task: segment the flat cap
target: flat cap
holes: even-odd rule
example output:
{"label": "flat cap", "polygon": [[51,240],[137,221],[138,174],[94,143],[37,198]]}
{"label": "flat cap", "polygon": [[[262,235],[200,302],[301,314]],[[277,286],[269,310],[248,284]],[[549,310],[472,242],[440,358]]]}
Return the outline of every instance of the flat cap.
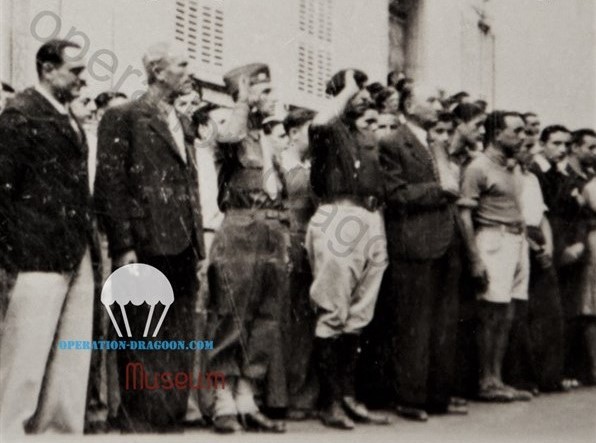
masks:
{"label": "flat cap", "polygon": [[[338,95],[343,89],[345,85],[345,73],[350,69],[343,69],[332,76],[330,80],[327,82],[326,89],[326,94],[334,96]],[[354,77],[357,84],[361,89],[368,80],[367,75],[363,71],[356,69],[351,69],[354,73]]]}
{"label": "flat cap", "polygon": [[233,96],[238,93],[238,88],[239,80],[242,75],[247,75],[251,86],[260,83],[270,83],[271,79],[268,65],[261,63],[253,63],[247,65],[241,66],[233,69],[226,73],[223,77],[224,82],[229,94]]}

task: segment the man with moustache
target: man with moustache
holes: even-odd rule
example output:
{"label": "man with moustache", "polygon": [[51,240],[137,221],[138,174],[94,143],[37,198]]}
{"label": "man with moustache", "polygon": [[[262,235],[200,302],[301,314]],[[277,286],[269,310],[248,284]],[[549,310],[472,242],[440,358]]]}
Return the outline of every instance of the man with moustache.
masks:
{"label": "man with moustache", "polygon": [[208,370],[223,372],[226,377],[226,389],[216,391],[213,418],[216,433],[233,433],[243,429],[278,433],[285,432],[285,423],[273,421],[260,412],[256,396],[258,387],[263,394],[263,404],[270,407],[286,407],[288,401],[285,377],[284,352],[280,324],[282,308],[287,301],[289,232],[288,219],[284,204],[285,190],[278,159],[270,135],[265,135],[263,121],[274,114],[275,106],[269,67],[260,63],[254,63],[231,70],[224,77],[224,81],[235,105],[223,128],[219,131],[215,156],[219,169],[218,182],[219,186],[218,199],[219,207],[225,215],[221,227],[214,237],[208,273],[210,292],[208,330],[212,331],[215,348],[209,355]]}
{"label": "man with moustache", "polygon": [[[193,340],[193,302],[198,290],[197,274],[199,261],[205,256],[194,150],[186,145],[180,118],[173,106],[176,97],[190,92],[192,84],[188,69],[188,62],[182,49],[166,43],[159,43],[150,47],[142,58],[148,81],[148,91],[138,99],[107,110],[100,123],[98,137],[98,167],[96,179],[95,194],[98,216],[102,219],[107,235],[114,268],[136,262],[148,264],[160,270],[168,279],[174,292],[174,300],[156,340]],[[188,390],[129,391],[125,389],[125,373],[128,362],[141,362],[147,373],[191,371],[193,353],[178,350],[136,351],[130,349],[118,352],[121,403],[119,418],[123,429],[131,432],[170,429],[184,418],[188,396]],[[146,307],[129,304],[127,309],[133,335],[138,336],[143,330],[147,316]]]}
{"label": "man with moustache", "polygon": [[520,201],[521,187],[521,173],[514,157],[525,141],[525,126],[521,115],[514,112],[495,111],[488,115],[485,125],[485,142],[486,150],[472,161],[464,173],[462,188],[462,196],[458,202],[463,225],[464,237],[471,263],[471,275],[478,283],[478,343],[480,374],[478,397],[483,401],[496,402],[532,399],[529,392],[517,390],[503,383],[502,374],[503,359],[508,345],[510,328],[514,313],[512,299],[527,299],[529,272],[529,261],[527,245],[524,239],[525,229]]}
{"label": "man with moustache", "polygon": [[482,109],[474,104],[470,103],[463,103],[458,105],[453,109],[456,125],[455,133],[451,143],[450,152],[453,159],[455,159],[462,169],[466,168],[472,160],[480,151],[477,146],[482,143],[484,136],[484,123],[486,119],[486,115]]}
{"label": "man with moustache", "polygon": [[367,126],[359,127],[358,123],[370,105],[370,92],[366,89],[367,75],[361,71],[344,70],[335,74],[327,84],[327,93],[333,96],[327,107],[315,116],[309,131],[312,165],[310,179],[314,191],[321,203],[309,223],[306,236],[306,247],[313,272],[313,282],[310,289],[310,298],[316,313],[315,333],[322,405],[321,420],[327,426],[343,429],[354,429],[354,421],[387,424],[388,419],[368,411],[355,397],[355,377],[362,329],[371,322],[380,285],[387,263],[385,231],[381,213],[384,191],[376,141],[373,133]]}
{"label": "man with moustache", "polygon": [[0,438],[23,437],[25,433],[83,433],[85,406],[90,358],[90,353],[61,351],[54,347],[59,340],[92,340],[93,278],[90,252],[92,243],[92,206],[89,190],[87,166],[88,149],[83,129],[73,115],[70,105],[80,94],[85,66],[79,45],[66,40],[50,40],[42,45],[35,56],[39,84],[17,94],[0,116],[0,267],[7,267],[17,273],[17,279],[9,300],[0,348]]}

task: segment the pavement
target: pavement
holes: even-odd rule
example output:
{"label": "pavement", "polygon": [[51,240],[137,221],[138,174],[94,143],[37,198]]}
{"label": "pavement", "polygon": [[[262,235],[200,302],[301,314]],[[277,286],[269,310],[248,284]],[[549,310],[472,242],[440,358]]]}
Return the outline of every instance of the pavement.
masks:
{"label": "pavement", "polygon": [[[395,416],[393,424],[386,426],[360,425],[354,431],[343,431],[327,429],[317,421],[288,422],[288,433],[280,435],[245,433],[230,435],[218,435],[209,430],[188,429],[178,434],[133,434],[123,435],[115,433],[80,436],[50,435],[29,436],[25,442],[40,442],[137,443],[165,442],[170,443],[215,443],[219,442],[226,443],[240,442],[245,443],[323,442],[328,443],[380,443],[387,442],[396,443],[471,442],[475,443],[494,442],[521,442],[560,443],[565,442],[596,443],[596,388],[582,388],[566,394],[543,394],[532,401],[507,404],[470,403],[468,416],[432,416],[427,423],[410,422]],[[0,443],[10,443],[4,439],[0,436]]]}

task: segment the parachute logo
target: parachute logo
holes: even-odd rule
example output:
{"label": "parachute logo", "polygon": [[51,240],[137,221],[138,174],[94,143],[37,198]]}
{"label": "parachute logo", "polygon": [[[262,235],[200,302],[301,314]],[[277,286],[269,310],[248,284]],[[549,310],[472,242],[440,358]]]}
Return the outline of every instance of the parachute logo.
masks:
{"label": "parachute logo", "polygon": [[123,336],[112,310],[112,305],[119,305],[127,336],[132,337],[125,306],[130,303],[136,306],[146,303],[149,307],[144,330],[143,337],[148,337],[154,312],[159,302],[164,308],[158,322],[153,331],[152,337],[156,337],[168,312],[170,306],[174,300],[174,295],[172,287],[169,281],[162,272],[149,265],[136,263],[120,267],[109,276],[102,289],[101,300],[119,337]]}

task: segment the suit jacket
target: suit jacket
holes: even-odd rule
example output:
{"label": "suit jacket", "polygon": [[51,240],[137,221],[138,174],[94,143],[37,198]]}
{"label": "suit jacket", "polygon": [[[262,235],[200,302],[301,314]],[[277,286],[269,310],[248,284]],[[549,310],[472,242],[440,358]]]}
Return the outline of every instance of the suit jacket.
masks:
{"label": "suit jacket", "polygon": [[0,116],[0,242],[2,265],[21,271],[67,272],[76,269],[86,249],[90,244],[92,232],[92,207],[88,181],[88,150],[83,129],[79,126],[79,135],[74,130],[67,115],[59,113],[52,104],[32,87],[18,94]]}
{"label": "suit jacket", "polygon": [[395,133],[380,142],[380,160],[385,176],[386,198],[386,221],[388,249],[391,258],[414,260],[439,258],[447,250],[454,238],[455,226],[455,209],[446,199],[434,171],[433,160],[428,149],[422,145],[406,125],[401,125]]}
{"label": "suit jacket", "polygon": [[107,111],[100,122],[98,133],[98,166],[95,185],[95,201],[99,219],[108,236],[110,253],[114,256],[131,249],[141,257],[177,255],[191,245],[195,248],[197,257],[201,259],[205,257],[204,249],[195,152],[189,145],[185,145],[187,162],[181,157],[167,123],[148,93],[140,98]]}

